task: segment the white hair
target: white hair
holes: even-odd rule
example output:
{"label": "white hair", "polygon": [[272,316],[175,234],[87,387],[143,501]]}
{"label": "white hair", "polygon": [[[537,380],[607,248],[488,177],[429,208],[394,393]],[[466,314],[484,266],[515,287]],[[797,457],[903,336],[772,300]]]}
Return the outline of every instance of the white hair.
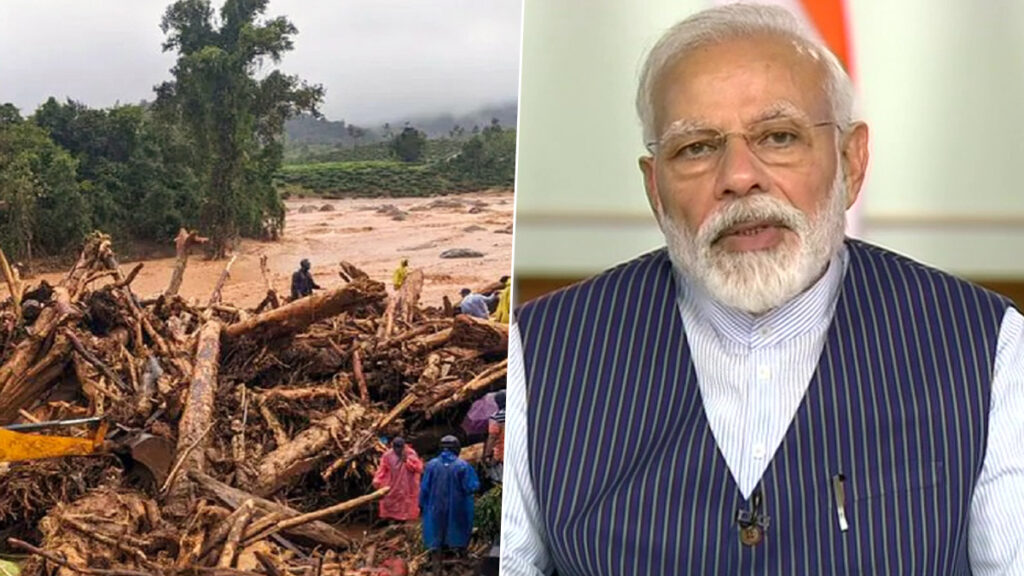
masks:
{"label": "white hair", "polygon": [[[812,285],[844,242],[847,189],[845,171],[838,169],[827,198],[819,204],[814,214],[809,216],[783,201],[768,194],[755,194],[723,204],[699,229],[693,230],[669,216],[659,214],[658,220],[665,237],[670,258],[675,268],[721,304],[756,315],[778,308]],[[716,249],[714,244],[721,234],[736,223],[759,220],[780,222],[796,234],[797,243],[786,242],[770,251],[732,252]]]}
{"label": "white hair", "polygon": [[637,111],[643,127],[644,144],[657,139],[654,114],[654,93],[661,76],[681,58],[699,48],[734,39],[764,36],[776,36],[791,40],[814,59],[825,64],[826,79],[824,90],[831,103],[834,119],[844,131],[852,120],[853,86],[849,76],[836,56],[822,44],[787,10],[774,6],[736,3],[721,6],[699,12],[676,24],[666,31],[650,51],[640,73],[636,102]]}

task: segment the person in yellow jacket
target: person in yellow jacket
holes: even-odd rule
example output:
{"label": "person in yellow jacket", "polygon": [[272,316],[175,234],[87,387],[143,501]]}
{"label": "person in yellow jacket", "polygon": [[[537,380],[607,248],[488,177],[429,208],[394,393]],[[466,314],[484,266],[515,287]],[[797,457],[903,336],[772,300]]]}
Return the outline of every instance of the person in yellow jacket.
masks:
{"label": "person in yellow jacket", "polygon": [[498,303],[495,311],[492,315],[492,320],[503,323],[508,324],[510,320],[511,281],[508,276],[503,276],[504,288],[501,290]]}
{"label": "person in yellow jacket", "polygon": [[403,258],[400,263],[399,267],[393,272],[393,287],[396,292],[401,289],[401,288],[404,283],[408,273],[408,258]]}

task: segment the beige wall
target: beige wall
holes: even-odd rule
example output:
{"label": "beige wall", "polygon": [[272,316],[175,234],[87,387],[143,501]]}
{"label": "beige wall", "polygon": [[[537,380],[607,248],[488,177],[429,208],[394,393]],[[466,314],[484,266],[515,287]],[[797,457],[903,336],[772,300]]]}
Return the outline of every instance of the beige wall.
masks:
{"label": "beige wall", "polygon": [[[1024,278],[1024,181],[1019,167],[1024,166],[1024,2],[1012,0],[977,2],[961,0],[849,0],[860,117],[870,125],[872,158],[860,208],[863,222],[860,236],[959,274],[990,278]],[[643,153],[639,125],[633,112],[634,84],[643,50],[672,22],[712,3],[708,0],[525,0],[520,113],[515,267],[517,275],[571,277],[589,274],[662,244],[644,196],[636,158]]]}

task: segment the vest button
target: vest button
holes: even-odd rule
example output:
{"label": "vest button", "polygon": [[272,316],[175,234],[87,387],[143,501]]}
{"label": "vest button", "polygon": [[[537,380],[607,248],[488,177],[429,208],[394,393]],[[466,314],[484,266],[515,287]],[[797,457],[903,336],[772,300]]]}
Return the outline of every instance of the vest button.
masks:
{"label": "vest button", "polygon": [[755,525],[741,528],[740,535],[741,542],[746,546],[751,547],[758,545],[764,540],[764,533],[763,529]]}

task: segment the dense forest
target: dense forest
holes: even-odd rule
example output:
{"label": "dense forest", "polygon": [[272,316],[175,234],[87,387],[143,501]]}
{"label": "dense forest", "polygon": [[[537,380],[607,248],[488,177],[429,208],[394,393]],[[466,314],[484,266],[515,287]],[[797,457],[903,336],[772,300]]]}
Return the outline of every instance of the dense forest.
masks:
{"label": "dense forest", "polygon": [[85,234],[98,228],[114,236],[122,252],[137,244],[168,244],[180,227],[194,229],[211,238],[210,255],[222,258],[239,237],[278,238],[285,226],[284,198],[292,194],[388,196],[425,195],[513,186],[515,153],[515,105],[482,110],[474,116],[423,118],[394,129],[388,124],[372,129],[324,119],[316,109],[325,96],[322,88],[271,68],[292,48],[296,29],[285,17],[264,18],[267,0],[226,0],[217,15],[205,0],[180,0],[168,6],[160,25],[165,34],[164,50],[178,55],[169,80],[156,88],[153,102],[94,109],[75,101],[51,98],[30,113],[7,103],[0,106],[0,244],[12,259],[30,263],[35,259],[76,253]]}

